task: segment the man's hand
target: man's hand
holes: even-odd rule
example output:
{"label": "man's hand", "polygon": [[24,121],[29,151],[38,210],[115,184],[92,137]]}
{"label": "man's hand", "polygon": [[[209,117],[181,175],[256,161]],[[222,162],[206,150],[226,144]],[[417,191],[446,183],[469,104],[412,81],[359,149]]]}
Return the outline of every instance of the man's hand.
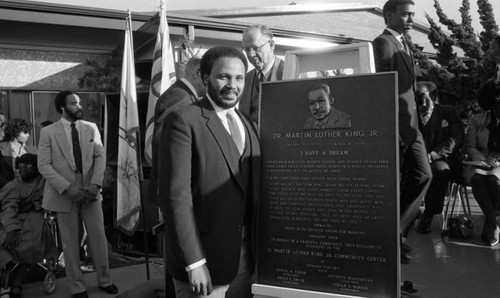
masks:
{"label": "man's hand", "polygon": [[88,203],[88,198],[87,191],[83,189],[73,185],[71,185],[64,193],[67,195],[76,202],[81,204],[85,204]]}
{"label": "man's hand", "polygon": [[212,286],[210,274],[206,264],[205,264],[192,270],[188,272],[189,281],[192,291],[197,294],[208,295],[212,293],[213,288]]}
{"label": "man's hand", "polygon": [[17,230],[15,230],[7,233],[7,234],[3,247],[8,250],[14,249],[18,245],[21,238],[21,231]]}
{"label": "man's hand", "polygon": [[88,202],[93,201],[97,199],[97,196],[100,191],[100,189],[97,185],[93,184],[90,185],[90,186],[85,189],[86,193],[86,197]]}

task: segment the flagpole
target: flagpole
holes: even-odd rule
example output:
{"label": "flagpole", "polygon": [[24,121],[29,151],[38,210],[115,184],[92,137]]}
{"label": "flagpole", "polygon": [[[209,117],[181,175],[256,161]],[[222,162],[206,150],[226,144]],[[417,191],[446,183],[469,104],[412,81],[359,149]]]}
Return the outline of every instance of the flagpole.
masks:
{"label": "flagpole", "polygon": [[[143,235],[143,243],[145,252],[146,272],[146,276],[147,280],[150,280],[149,257],[149,250],[147,238],[147,230],[145,217],[145,212],[143,196],[143,190],[142,192],[144,182],[142,166],[141,139],[140,128],[136,132],[137,148],[136,152],[137,156],[138,169],[139,179],[140,203],[142,215]],[[128,18],[127,23],[130,29],[131,37],[132,41],[132,32],[133,32],[132,28],[131,13],[128,9]]]}

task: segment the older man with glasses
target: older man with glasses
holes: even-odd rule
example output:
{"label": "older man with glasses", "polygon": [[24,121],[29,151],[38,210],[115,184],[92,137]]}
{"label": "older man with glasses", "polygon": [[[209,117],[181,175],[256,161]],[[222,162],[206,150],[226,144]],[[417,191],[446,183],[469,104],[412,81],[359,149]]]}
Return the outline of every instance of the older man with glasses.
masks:
{"label": "older man with glasses", "polygon": [[261,25],[253,25],[244,30],[242,39],[243,49],[249,61],[255,68],[247,73],[245,80],[245,86],[239,106],[240,111],[250,116],[254,123],[258,123],[259,107],[259,99],[260,83],[268,81],[281,81],[283,77],[284,61],[274,55],[275,43],[273,39],[273,35],[268,27]]}

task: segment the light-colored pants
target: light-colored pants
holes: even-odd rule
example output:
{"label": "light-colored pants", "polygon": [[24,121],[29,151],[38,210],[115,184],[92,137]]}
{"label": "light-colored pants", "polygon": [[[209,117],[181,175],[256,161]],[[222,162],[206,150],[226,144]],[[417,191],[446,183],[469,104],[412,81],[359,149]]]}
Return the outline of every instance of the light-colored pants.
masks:
{"label": "light-colored pants", "polygon": [[[72,294],[78,293],[86,291],[85,281],[80,266],[80,244],[79,233],[80,219],[83,220],[87,233],[91,256],[95,266],[98,284],[101,288],[112,284],[109,270],[108,251],[108,246],[104,231],[102,204],[101,200],[97,200],[81,205],[73,201],[70,213],[57,212],[57,221],[63,247],[66,274],[69,289]],[[81,184],[81,177],[77,181]]]}

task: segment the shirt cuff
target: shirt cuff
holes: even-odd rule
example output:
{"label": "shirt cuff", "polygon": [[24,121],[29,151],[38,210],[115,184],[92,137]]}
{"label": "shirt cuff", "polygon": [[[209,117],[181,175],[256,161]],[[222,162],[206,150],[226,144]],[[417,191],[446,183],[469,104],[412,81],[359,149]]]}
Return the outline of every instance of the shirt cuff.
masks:
{"label": "shirt cuff", "polygon": [[186,272],[192,271],[192,270],[201,266],[205,264],[206,264],[206,260],[205,258],[201,260],[185,267]]}

